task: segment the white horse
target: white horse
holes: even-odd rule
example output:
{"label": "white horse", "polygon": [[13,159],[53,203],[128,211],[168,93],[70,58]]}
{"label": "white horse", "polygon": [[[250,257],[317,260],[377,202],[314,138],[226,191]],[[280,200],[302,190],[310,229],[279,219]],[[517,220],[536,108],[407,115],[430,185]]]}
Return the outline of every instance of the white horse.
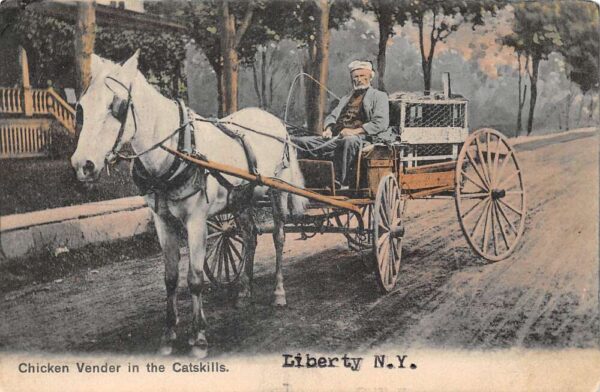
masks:
{"label": "white horse", "polygon": [[[161,95],[138,70],[138,51],[121,66],[93,54],[90,85],[79,100],[78,119],[81,129],[76,151],[70,159],[79,181],[90,182],[97,180],[106,163],[115,159],[124,143],[129,143],[150,176],[159,177],[168,171],[174,160],[174,156],[157,146],[161,144],[176,150],[178,143],[177,130],[180,126],[180,110],[178,103]],[[189,269],[187,280],[192,299],[193,333],[189,340],[193,356],[203,357],[207,354],[208,346],[205,333],[207,326],[203,311],[201,294],[207,241],[207,220],[224,209],[228,203],[228,190],[212,175],[207,175],[204,189],[182,200],[170,200],[164,197],[157,201],[152,194],[145,197],[148,205],[153,207],[153,217],[165,260],[165,281],[167,294],[166,325],[159,352],[168,355],[176,338],[175,327],[178,321],[176,299],[180,255],[177,226],[182,224],[187,229],[189,250]],[[243,135],[257,156],[257,170],[263,176],[274,176],[302,188],[303,181],[294,150],[284,143],[288,136],[283,121],[258,108],[246,108],[221,120],[241,125],[227,126]],[[196,145],[195,150],[210,160],[248,170],[248,163],[244,149],[237,140],[231,138],[214,125],[193,114]],[[274,293],[274,305],[286,305],[282,269],[282,254],[284,243],[283,223],[287,214],[302,214],[306,199],[269,190],[265,187],[258,186],[252,191],[255,198],[269,193],[272,205],[275,230],[273,235],[276,252],[276,283]],[[234,212],[243,237],[245,270],[240,279],[239,301],[244,302],[251,297],[252,273],[257,234],[249,205],[243,205]],[[234,187],[243,184],[244,180],[230,176],[224,176]]]}

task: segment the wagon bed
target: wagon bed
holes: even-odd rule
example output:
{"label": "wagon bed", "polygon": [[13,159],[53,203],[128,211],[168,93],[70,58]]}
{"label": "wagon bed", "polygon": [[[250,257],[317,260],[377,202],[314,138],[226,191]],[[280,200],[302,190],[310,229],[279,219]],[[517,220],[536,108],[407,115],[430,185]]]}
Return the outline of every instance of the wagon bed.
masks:
{"label": "wagon bed", "polygon": [[[525,217],[525,193],[522,173],[515,153],[505,136],[494,130],[485,128],[469,134],[467,119],[467,101],[462,98],[407,96],[398,93],[389,98],[394,113],[392,125],[398,134],[398,140],[391,144],[374,144],[362,147],[348,189],[336,189],[333,164],[329,161],[311,160],[298,160],[305,179],[305,188],[296,187],[275,178],[257,176],[242,170],[170,150],[174,154],[209,170],[214,170],[279,190],[307,197],[310,203],[304,217],[293,219],[285,225],[285,231],[300,233],[304,239],[318,234],[341,233],[346,237],[350,249],[357,251],[371,250],[373,256],[367,264],[374,269],[379,287],[383,293],[393,290],[399,274],[405,228],[403,221],[407,200],[453,196],[460,226],[471,248],[482,257],[491,261],[503,260],[514,251],[523,233]],[[220,286],[234,284],[243,270],[243,244],[232,214],[224,213],[209,221],[209,240],[205,272],[213,283]],[[274,230],[270,225],[258,225],[259,232],[265,233]]]}

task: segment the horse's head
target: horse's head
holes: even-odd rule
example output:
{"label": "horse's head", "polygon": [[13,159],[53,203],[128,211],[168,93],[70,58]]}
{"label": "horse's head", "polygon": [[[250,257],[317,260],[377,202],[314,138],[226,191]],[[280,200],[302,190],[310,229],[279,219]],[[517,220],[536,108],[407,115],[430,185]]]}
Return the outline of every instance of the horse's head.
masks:
{"label": "horse's head", "polygon": [[115,160],[120,149],[126,143],[134,136],[135,130],[132,108],[131,91],[138,72],[138,51],[121,66],[92,54],[91,81],[89,87],[82,95],[77,105],[76,116],[76,122],[79,133],[77,148],[70,160],[79,181],[86,182],[95,181],[99,176],[106,163]]}

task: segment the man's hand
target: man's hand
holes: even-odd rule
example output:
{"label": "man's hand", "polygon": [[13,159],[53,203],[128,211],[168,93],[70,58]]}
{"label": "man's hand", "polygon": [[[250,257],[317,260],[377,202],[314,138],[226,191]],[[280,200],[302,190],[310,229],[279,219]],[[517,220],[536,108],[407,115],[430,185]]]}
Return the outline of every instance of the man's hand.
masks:
{"label": "man's hand", "polygon": [[344,137],[348,137],[358,135],[365,133],[363,128],[361,127],[359,128],[345,128],[340,132],[340,136],[343,138]]}
{"label": "man's hand", "polygon": [[324,139],[328,139],[332,138],[332,132],[331,127],[327,127],[324,131],[322,135],[322,136]]}

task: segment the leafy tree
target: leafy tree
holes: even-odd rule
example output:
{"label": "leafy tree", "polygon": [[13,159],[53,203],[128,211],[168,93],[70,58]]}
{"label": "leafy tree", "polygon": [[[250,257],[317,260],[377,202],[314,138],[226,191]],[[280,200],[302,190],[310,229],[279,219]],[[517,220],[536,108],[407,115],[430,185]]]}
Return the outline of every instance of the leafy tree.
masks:
{"label": "leafy tree", "polygon": [[[566,2],[561,4],[560,11],[557,17],[555,24],[563,44],[558,49],[559,53],[563,56],[567,65],[568,76],[571,81],[578,85],[583,95],[579,111],[580,117],[584,103],[584,97],[591,91],[599,91],[599,58],[600,54],[599,13],[598,5],[585,2]],[[591,97],[589,110],[590,118],[593,112],[593,97]]]}
{"label": "leafy tree", "polygon": [[[474,0],[447,0],[443,1],[433,0],[401,0],[398,5],[401,14],[403,8],[409,19],[417,26],[419,33],[419,46],[421,54],[421,62],[424,79],[424,88],[425,94],[429,94],[431,87],[431,73],[433,60],[437,43],[442,42],[462,25],[466,23],[471,24],[473,28],[484,24],[484,16],[488,11],[493,17],[498,9],[507,3],[503,0],[478,1]],[[428,37],[430,47],[426,48],[426,36]]]}
{"label": "leafy tree", "polygon": [[284,80],[289,80],[293,77],[294,65],[294,57],[290,56],[290,48],[282,47],[281,44],[272,42],[259,48],[254,59],[250,65],[252,72],[254,90],[260,107],[269,111],[272,107],[275,92]]}
{"label": "leafy tree", "polygon": [[[0,21],[5,28],[1,38],[3,42],[13,42],[14,48],[7,49],[16,51],[16,47],[23,46],[27,51],[30,68],[31,82],[34,87],[44,87],[48,84],[55,86],[60,90],[64,87],[76,87],[75,38],[75,27],[73,23],[29,8],[24,8],[10,12],[0,11]],[[185,56],[184,40],[179,34],[157,30],[141,30],[123,29],[117,25],[101,27],[96,25],[94,51],[101,56],[117,61],[125,60],[134,53],[137,48],[141,49],[140,60],[140,68],[159,89],[164,94],[172,97],[181,95],[185,91],[182,83],[183,63]]]}
{"label": "leafy tree", "polygon": [[326,104],[326,89],[320,86],[326,86],[328,78],[330,29],[337,29],[350,18],[353,7],[352,2],[341,0],[331,2],[324,0],[299,0],[294,3],[274,0],[268,4],[269,15],[278,15],[277,18],[270,17],[264,18],[263,23],[271,30],[283,37],[289,38],[297,42],[300,48],[306,48],[306,56],[302,69],[321,85],[311,82],[305,83],[305,106],[308,129],[315,134],[321,134]]}
{"label": "leafy tree", "polygon": [[513,4],[514,11],[513,32],[503,38],[503,44],[513,48],[517,53],[521,53],[526,56],[532,68],[527,68],[530,84],[530,91],[529,114],[527,126],[527,136],[532,132],[535,107],[537,98],[537,86],[540,62],[547,59],[549,54],[558,49],[562,44],[559,33],[555,24],[559,3],[526,2]]}
{"label": "leafy tree", "polygon": [[[48,83],[61,87],[66,86],[74,86],[73,72],[74,50],[74,26],[62,20],[35,12],[27,8],[22,9],[18,8],[10,12],[4,9],[0,14],[3,28],[2,35],[3,46],[7,44],[7,50],[16,52],[17,46],[22,46],[27,52],[29,62],[31,83],[35,87],[46,87]],[[12,47],[8,43],[13,43]]]}
{"label": "leafy tree", "polygon": [[404,25],[408,17],[405,11],[407,5],[402,2],[391,0],[365,0],[361,2],[363,11],[369,12],[373,12],[378,23],[379,33],[377,63],[378,87],[381,91],[386,91],[384,79],[386,66],[386,53],[389,39],[395,35],[394,28],[396,24]]}
{"label": "leafy tree", "polygon": [[191,1],[175,0],[166,2],[156,2],[151,5],[154,11],[167,16],[177,18],[185,23],[194,42],[205,54],[217,77],[217,89],[220,117],[237,110],[238,102],[238,90],[239,66],[251,64],[258,47],[272,39],[274,35],[269,35],[267,29],[259,23],[260,17],[265,17],[264,12],[266,2],[261,1],[201,0]]}
{"label": "leafy tree", "polygon": [[156,30],[148,31],[124,30],[116,26],[105,27],[98,27],[95,50],[101,56],[118,61],[123,61],[130,57],[136,50],[140,48],[139,68],[152,84],[158,87],[162,94],[171,97],[178,97],[185,94],[185,90],[183,70],[183,65],[185,58],[185,41],[179,34]]}

